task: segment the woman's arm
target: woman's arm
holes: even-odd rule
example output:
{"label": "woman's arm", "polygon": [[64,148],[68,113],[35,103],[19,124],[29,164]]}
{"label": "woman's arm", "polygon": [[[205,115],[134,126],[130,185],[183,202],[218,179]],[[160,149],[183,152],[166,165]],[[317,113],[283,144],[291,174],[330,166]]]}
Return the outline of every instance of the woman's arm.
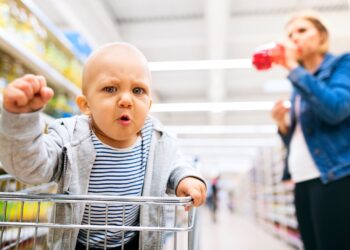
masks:
{"label": "woman's arm", "polygon": [[316,78],[301,67],[298,67],[291,71],[288,77],[294,86],[298,91],[304,100],[307,100],[314,112],[325,122],[329,124],[337,124],[349,117],[350,113],[350,54],[343,55],[345,56],[340,57],[336,67],[331,74],[329,81],[325,82]]}

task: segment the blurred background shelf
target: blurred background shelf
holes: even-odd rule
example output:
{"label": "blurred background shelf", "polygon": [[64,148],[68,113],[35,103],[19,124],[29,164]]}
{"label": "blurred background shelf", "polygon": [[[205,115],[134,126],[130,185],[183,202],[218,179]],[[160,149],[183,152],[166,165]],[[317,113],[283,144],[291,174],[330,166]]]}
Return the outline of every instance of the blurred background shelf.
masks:
{"label": "blurred background shelf", "polygon": [[37,74],[45,76],[45,77],[51,84],[57,88],[61,88],[65,91],[69,92],[72,95],[77,95],[81,92],[79,88],[72,83],[63,76],[56,70],[49,66],[46,62],[42,60],[32,53],[22,45],[17,40],[10,37],[7,33],[0,29],[0,48],[5,51],[9,54],[15,59],[19,61],[27,67]]}

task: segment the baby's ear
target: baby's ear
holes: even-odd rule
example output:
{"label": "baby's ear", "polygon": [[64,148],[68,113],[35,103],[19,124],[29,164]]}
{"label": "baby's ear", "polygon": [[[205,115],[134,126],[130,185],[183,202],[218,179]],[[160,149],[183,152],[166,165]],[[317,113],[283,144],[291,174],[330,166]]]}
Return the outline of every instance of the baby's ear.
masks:
{"label": "baby's ear", "polygon": [[83,95],[78,95],[76,98],[76,103],[78,106],[81,112],[86,115],[90,115],[91,113],[87,100],[87,98]]}

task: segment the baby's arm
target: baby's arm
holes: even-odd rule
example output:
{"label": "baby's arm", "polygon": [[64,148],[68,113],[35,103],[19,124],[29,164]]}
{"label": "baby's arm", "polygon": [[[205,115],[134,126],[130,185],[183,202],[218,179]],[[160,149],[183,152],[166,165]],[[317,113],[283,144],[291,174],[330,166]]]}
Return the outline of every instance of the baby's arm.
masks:
{"label": "baby's arm", "polygon": [[3,100],[3,109],[0,121],[0,159],[6,171],[16,177],[23,182],[37,184],[35,183],[49,182],[53,174],[53,169],[57,164],[60,147],[54,138],[43,139],[43,125],[40,120],[39,110],[46,104],[53,95],[53,91],[46,86],[46,81],[42,76],[28,75],[24,77],[17,79],[8,85],[4,91]]}
{"label": "baby's arm", "polygon": [[193,205],[197,207],[205,203],[206,197],[206,187],[204,179],[200,175],[198,170],[191,165],[188,161],[184,159],[182,155],[177,151],[176,156],[175,168],[170,175],[168,186],[168,192],[171,191],[178,196],[191,196],[193,199]]}

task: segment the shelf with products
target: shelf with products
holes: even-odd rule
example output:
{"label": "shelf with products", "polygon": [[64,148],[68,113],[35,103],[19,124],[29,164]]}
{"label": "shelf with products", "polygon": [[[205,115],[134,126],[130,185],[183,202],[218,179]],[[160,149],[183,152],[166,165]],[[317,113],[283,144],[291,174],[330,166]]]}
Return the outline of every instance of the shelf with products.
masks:
{"label": "shelf with products", "polygon": [[286,227],[297,229],[297,223],[294,217],[289,215],[281,214],[273,212],[271,212],[264,216],[268,219],[273,222],[278,223],[278,224],[288,226]]}
{"label": "shelf with products", "polygon": [[68,85],[73,85],[79,88],[81,84],[82,60],[74,53],[72,48],[62,34],[56,30],[54,26],[36,6],[29,0],[0,0],[0,18],[1,46],[7,51],[12,52],[15,57],[22,60],[34,63],[34,67],[40,67],[34,71],[41,71],[41,68],[45,68],[45,71],[49,71],[52,83],[57,81],[70,90],[74,89]]}
{"label": "shelf with products", "polygon": [[[49,102],[46,106],[44,111],[46,114],[45,119],[46,123],[50,121],[49,116],[56,118],[70,116],[79,113],[78,108],[75,103],[75,97],[76,93],[66,90],[61,87],[57,87],[57,84],[53,84],[49,78],[47,85],[54,89],[55,95]],[[29,73],[34,73],[38,74],[38,72],[30,69],[25,65],[9,54],[4,51],[0,49],[0,91],[10,82],[17,78]]]}
{"label": "shelf with products", "polygon": [[35,72],[37,74],[43,75],[51,84],[57,88],[63,89],[71,94],[76,95],[80,93],[80,89],[75,85],[46,63],[29,51],[18,42],[14,39],[8,36],[0,28],[0,46],[3,55],[6,51],[10,57],[16,59],[17,64],[26,65],[26,67],[30,68],[31,72]]}
{"label": "shelf with products", "polygon": [[250,178],[251,185],[254,187],[254,195],[252,196],[255,207],[255,214],[257,222],[263,226],[269,228],[271,233],[279,238],[280,238],[297,249],[302,249],[302,244],[295,215],[295,210],[293,202],[294,198],[294,185],[290,183],[282,183],[283,163],[283,158],[284,150],[278,147],[262,148],[259,155],[254,164],[255,167],[251,169]]}
{"label": "shelf with products", "polygon": [[293,229],[286,228],[277,223],[276,223],[269,221],[264,223],[264,226],[267,231],[276,236],[290,245],[297,249],[303,249],[303,245],[301,241],[299,233]]}

